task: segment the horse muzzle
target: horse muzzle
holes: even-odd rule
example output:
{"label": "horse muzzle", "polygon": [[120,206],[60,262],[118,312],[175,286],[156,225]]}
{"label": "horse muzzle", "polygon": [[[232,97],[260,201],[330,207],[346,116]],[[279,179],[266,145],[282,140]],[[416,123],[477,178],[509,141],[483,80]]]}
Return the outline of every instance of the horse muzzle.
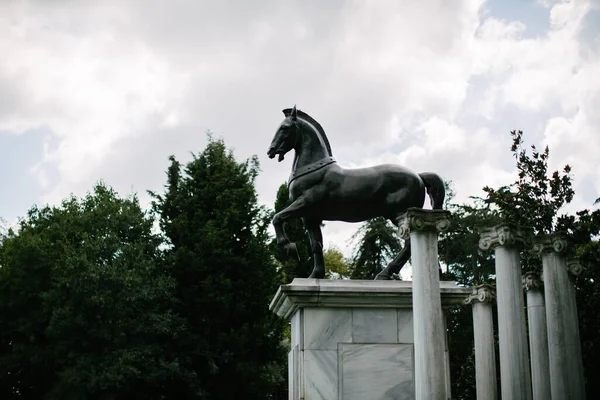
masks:
{"label": "horse muzzle", "polygon": [[279,155],[278,160],[278,162],[281,162],[284,158],[285,152],[281,149],[276,149],[272,147],[271,149],[270,147],[267,153],[267,154],[270,159],[273,159],[277,154]]}

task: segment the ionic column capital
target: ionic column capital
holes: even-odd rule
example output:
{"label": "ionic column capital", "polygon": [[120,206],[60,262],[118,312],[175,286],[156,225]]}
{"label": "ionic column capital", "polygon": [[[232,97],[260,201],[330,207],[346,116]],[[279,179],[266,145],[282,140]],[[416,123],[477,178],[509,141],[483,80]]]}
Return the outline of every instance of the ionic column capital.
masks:
{"label": "ionic column capital", "polygon": [[582,264],[580,263],[578,258],[572,257],[574,258],[567,258],[566,262],[567,264],[567,270],[570,274],[574,276],[578,276],[582,273],[584,268]]}
{"label": "ionic column capital", "polygon": [[529,271],[523,276],[522,280],[523,284],[523,288],[527,291],[532,290],[541,290],[543,286],[543,281],[542,277],[539,272],[533,271]]}
{"label": "ionic column capital", "polygon": [[465,304],[471,304],[479,302],[482,303],[490,303],[494,301],[496,296],[495,287],[488,284],[481,284],[483,285],[474,286],[472,292],[464,301]]}
{"label": "ionic column capital", "polygon": [[524,243],[526,238],[526,229],[512,224],[505,223],[483,230],[480,235],[479,247],[483,250],[494,249],[499,246],[516,246]]}
{"label": "ionic column capital", "polygon": [[553,252],[560,253],[564,253],[568,246],[567,235],[561,232],[551,234],[543,235],[538,235],[533,238],[532,252],[540,255],[544,253],[549,253]]}
{"label": "ionic column capital", "polygon": [[444,232],[448,230],[450,226],[449,211],[441,210],[427,210],[419,208],[409,208],[399,219],[399,225],[398,230],[399,236],[403,239],[409,238],[411,232],[424,231],[429,231]]}

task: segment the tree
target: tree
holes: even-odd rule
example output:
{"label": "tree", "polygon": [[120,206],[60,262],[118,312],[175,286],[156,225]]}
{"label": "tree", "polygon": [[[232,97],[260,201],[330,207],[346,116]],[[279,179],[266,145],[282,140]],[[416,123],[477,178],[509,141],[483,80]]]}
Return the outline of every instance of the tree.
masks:
{"label": "tree", "polygon": [[326,268],[326,279],[348,279],[351,263],[351,261],[346,259],[339,249],[336,247],[330,247],[324,250],[324,257]]}
{"label": "tree", "polygon": [[484,190],[487,194],[487,202],[495,206],[503,220],[522,226],[532,227],[535,234],[546,234],[554,231],[559,217],[558,212],[562,207],[573,199],[574,193],[572,186],[571,169],[570,165],[564,165],[562,173],[555,171],[548,178],[548,168],[549,148],[547,147],[540,153],[533,144],[531,148],[532,152],[531,157],[523,147],[523,131],[512,131],[511,136],[513,140],[511,151],[516,160],[518,179],[513,184],[495,189],[485,186]]}
{"label": "tree", "polygon": [[494,283],[494,261],[490,252],[484,252],[480,250],[478,245],[482,228],[493,226],[501,221],[499,214],[491,210],[489,205],[480,198],[472,198],[473,204],[457,204],[449,202],[446,208],[450,211],[451,231],[441,234],[439,244],[439,258],[448,268],[442,279],[454,280],[463,285],[475,285],[485,283]]}
{"label": "tree", "polygon": [[62,202],[60,207],[31,208],[26,217],[20,221],[18,233],[11,230],[0,244],[0,372],[0,390],[3,398],[108,398],[119,399],[169,396],[171,387],[193,384],[194,376],[181,367],[177,354],[170,351],[172,343],[181,332],[181,322],[172,312],[174,283],[165,270],[158,249],[160,239],[152,233],[152,220],[143,213],[136,198],[123,199],[105,185],[100,184],[82,200],[72,197]]}
{"label": "tree", "polygon": [[6,235],[8,231],[8,225],[6,221],[1,217],[0,218],[0,240],[4,238]]}
{"label": "tree", "polygon": [[[267,308],[280,282],[268,245],[268,213],[258,206],[254,183],[259,170],[257,157],[239,164],[223,142],[209,135],[207,147],[183,168],[175,158],[171,156],[164,195],[154,194],[153,210],[157,213],[169,247],[166,253],[176,281],[177,312],[186,322],[186,331],[177,342],[177,351],[186,356],[185,365],[196,373],[203,398],[213,399],[258,398],[275,398],[285,393],[285,380],[282,368],[285,364],[285,356],[281,345],[284,323]],[[182,392],[178,397],[192,397],[195,393]]]}
{"label": "tree", "polygon": [[[292,219],[285,222],[284,227],[285,232],[289,239],[297,245],[298,255],[288,255],[285,250],[278,246],[275,239],[271,240],[270,248],[272,253],[279,264],[283,277],[283,283],[290,283],[295,277],[304,278],[308,277],[313,267],[313,257],[308,235],[300,219]],[[283,183],[278,189],[273,211],[276,213],[284,209],[290,205],[289,192],[287,184]]]}
{"label": "tree", "polygon": [[351,268],[350,275],[352,279],[374,279],[377,274],[397,255],[401,248],[397,234],[396,229],[388,223],[386,219],[381,217],[370,220],[362,224],[358,231],[353,235],[352,239],[357,243]]}

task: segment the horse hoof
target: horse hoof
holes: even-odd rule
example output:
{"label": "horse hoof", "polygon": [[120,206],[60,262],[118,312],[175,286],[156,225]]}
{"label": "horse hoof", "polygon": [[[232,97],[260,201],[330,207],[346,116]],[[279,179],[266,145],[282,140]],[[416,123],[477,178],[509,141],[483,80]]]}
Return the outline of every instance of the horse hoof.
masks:
{"label": "horse hoof", "polygon": [[392,280],[392,279],[389,275],[383,274],[382,275],[381,273],[377,275],[374,280]]}

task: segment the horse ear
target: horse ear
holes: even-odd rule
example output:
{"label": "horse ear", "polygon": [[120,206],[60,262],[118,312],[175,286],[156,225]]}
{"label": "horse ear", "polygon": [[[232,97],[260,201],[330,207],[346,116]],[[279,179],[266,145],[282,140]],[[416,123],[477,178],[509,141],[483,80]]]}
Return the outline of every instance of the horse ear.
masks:
{"label": "horse ear", "polygon": [[292,110],[290,115],[292,119],[292,120],[296,121],[297,119],[297,109],[295,104]]}

